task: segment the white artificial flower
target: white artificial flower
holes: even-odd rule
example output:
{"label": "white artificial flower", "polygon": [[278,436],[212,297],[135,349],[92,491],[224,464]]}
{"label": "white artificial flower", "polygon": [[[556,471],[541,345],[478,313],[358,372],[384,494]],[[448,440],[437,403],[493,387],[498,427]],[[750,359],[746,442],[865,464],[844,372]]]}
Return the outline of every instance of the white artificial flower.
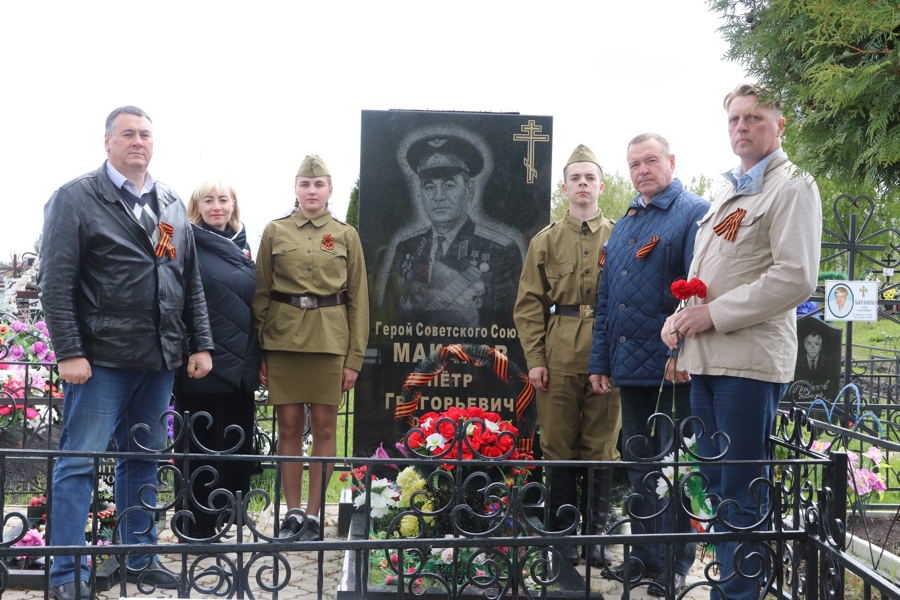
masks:
{"label": "white artificial flower", "polygon": [[[390,486],[390,481],[386,479],[378,479],[371,482],[371,497],[369,501],[372,518],[380,518],[386,516],[389,512],[391,507],[396,506],[398,495],[395,489]],[[358,508],[366,505],[366,495],[360,494],[354,500],[354,505]]]}
{"label": "white artificial flower", "polygon": [[435,433],[430,435],[426,439],[426,446],[427,450],[431,451],[437,449],[443,449],[449,441],[439,433]]}
{"label": "white artificial flower", "polygon": [[661,498],[668,496],[669,490],[669,485],[674,482],[674,467],[664,467],[662,470],[663,477],[658,477],[657,480],[656,492],[658,497]]}
{"label": "white artificial flower", "polygon": [[98,481],[97,492],[102,495],[104,494],[108,496],[108,497],[112,497],[113,493],[113,489],[104,479],[100,478]]}
{"label": "white artificial flower", "polygon": [[[656,492],[659,498],[663,498],[667,496],[669,491],[669,485],[674,485],[674,467],[663,467],[661,471],[664,477],[659,477],[657,483]],[[663,460],[666,462],[674,462],[674,453],[669,453]],[[668,479],[669,484],[667,484],[666,479]]]}
{"label": "white artificial flower", "polygon": [[[484,425],[487,430],[495,434],[500,431],[500,427],[496,422],[485,420]],[[473,422],[468,425],[466,432],[467,436],[472,436],[475,432],[475,423]]]}
{"label": "white artificial flower", "polygon": [[441,559],[444,564],[451,564],[453,561],[453,548],[448,548],[443,550],[441,554]]}

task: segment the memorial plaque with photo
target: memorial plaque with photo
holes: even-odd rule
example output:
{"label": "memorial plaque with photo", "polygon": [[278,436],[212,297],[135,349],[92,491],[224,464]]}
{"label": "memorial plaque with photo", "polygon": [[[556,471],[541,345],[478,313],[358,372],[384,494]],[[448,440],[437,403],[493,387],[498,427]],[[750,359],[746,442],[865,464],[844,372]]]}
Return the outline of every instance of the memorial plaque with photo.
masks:
{"label": "memorial plaque with photo", "polygon": [[797,363],[795,369],[794,380],[808,383],[791,392],[795,401],[810,402],[819,396],[833,402],[840,391],[842,342],[842,330],[827,324],[818,318],[808,317],[797,321],[798,344]]}
{"label": "memorial plaque with photo", "polygon": [[366,111],[362,112],[359,225],[369,278],[371,328],[367,356],[355,390],[354,454],[370,456],[379,445],[392,450],[421,413],[446,411],[450,406],[474,406],[497,412],[521,428],[525,437],[533,434],[536,412],[512,315],[520,274],[529,239],[550,221],[552,118],[511,114],[411,111]]}

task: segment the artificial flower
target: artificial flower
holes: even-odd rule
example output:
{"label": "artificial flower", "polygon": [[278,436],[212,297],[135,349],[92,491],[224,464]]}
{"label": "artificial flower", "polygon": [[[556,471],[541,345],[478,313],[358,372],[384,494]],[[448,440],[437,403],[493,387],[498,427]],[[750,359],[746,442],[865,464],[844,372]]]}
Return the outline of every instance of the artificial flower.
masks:
{"label": "artificial flower", "polygon": [[884,454],[879,448],[875,446],[871,446],[863,455],[873,461],[877,465],[881,464],[884,460]]}
{"label": "artificial flower", "polygon": [[[372,518],[380,518],[386,516],[389,512],[390,508],[396,506],[399,494],[388,479],[374,479],[371,484],[371,492],[369,502]],[[366,494],[360,494],[354,500],[355,507],[362,507],[366,505]]]}
{"label": "artificial flower", "polygon": [[434,433],[425,438],[426,447],[430,452],[436,449],[440,450],[444,448],[447,444],[448,440],[439,433]]}
{"label": "artificial flower", "polygon": [[419,532],[419,526],[418,519],[413,515],[406,515],[401,519],[400,526],[400,534],[404,537],[413,537]]}
{"label": "artificial flower", "polygon": [[[44,538],[42,533],[36,529],[29,529],[26,533],[23,538],[16,542],[15,546],[25,547],[44,546],[45,544]],[[24,555],[20,556],[16,556],[17,560],[22,561],[32,557]]]}

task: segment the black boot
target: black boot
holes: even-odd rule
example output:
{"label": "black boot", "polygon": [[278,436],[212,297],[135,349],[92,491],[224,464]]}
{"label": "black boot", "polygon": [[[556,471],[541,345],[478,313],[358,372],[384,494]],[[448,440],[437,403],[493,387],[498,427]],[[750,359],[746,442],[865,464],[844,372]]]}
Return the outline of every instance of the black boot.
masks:
{"label": "black boot", "polygon": [[[613,474],[613,468],[595,469],[592,483],[590,479],[590,468],[586,468],[583,475],[581,500],[582,522],[581,535],[599,535],[605,533],[609,513]],[[612,557],[604,545],[585,545],[582,555],[594,567],[600,568],[611,565]]]}
{"label": "black boot", "polygon": [[[580,469],[572,467],[551,467],[546,469],[549,490],[550,524],[549,530],[558,535],[563,535],[568,539],[573,541],[576,534],[578,513],[577,506],[577,498],[576,477]],[[561,545],[557,548],[563,559],[574,565],[579,565],[579,556],[577,545],[573,544],[565,546]],[[573,530],[565,534],[559,533],[570,528]]]}

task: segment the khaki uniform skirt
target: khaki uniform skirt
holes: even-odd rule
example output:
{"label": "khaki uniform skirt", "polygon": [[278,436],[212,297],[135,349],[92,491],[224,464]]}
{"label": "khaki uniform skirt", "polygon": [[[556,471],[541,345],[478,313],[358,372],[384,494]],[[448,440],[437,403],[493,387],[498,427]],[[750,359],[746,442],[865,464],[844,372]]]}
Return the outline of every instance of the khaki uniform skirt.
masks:
{"label": "khaki uniform skirt", "polygon": [[342,375],[345,357],[341,355],[331,354],[280,351],[263,351],[263,357],[267,367],[268,385],[268,405],[303,404],[321,404],[337,406],[341,401]]}

